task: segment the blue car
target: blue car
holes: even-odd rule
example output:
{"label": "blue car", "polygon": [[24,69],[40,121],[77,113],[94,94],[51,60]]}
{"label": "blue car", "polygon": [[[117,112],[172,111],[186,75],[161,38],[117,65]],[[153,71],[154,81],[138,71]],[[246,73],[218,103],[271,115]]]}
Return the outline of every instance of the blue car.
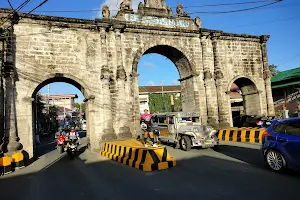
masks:
{"label": "blue car", "polygon": [[272,121],[272,125],[263,133],[262,138],[262,145],[261,149],[266,163],[273,171],[279,172],[283,172],[287,168],[296,170],[300,170],[300,118],[288,118],[290,119],[274,120]]}

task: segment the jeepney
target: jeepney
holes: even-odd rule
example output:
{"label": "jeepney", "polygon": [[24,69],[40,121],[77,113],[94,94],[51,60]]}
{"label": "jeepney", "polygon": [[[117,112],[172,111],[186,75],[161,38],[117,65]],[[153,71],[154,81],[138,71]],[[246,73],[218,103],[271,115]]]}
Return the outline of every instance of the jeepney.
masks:
{"label": "jeepney", "polygon": [[204,125],[202,123],[200,113],[194,112],[173,112],[171,113],[165,113],[157,114],[153,115],[153,120],[154,128],[159,130],[159,135],[158,137],[161,142],[171,143],[175,145],[185,151],[189,151],[193,147],[197,147],[210,148],[214,147],[219,144],[219,140],[216,135],[217,131],[210,126]]}

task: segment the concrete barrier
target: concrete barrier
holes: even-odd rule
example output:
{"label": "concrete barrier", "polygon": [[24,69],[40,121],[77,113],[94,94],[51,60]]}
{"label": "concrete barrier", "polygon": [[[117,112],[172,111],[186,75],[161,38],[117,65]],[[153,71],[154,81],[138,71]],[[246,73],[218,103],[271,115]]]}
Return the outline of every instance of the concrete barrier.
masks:
{"label": "concrete barrier", "polygon": [[16,170],[24,167],[24,155],[21,153],[16,153],[12,155],[12,160],[11,158],[12,164],[12,168]]}
{"label": "concrete barrier", "polygon": [[11,173],[12,171],[11,158],[6,156],[2,156],[4,157],[0,157],[0,175],[3,175]]}
{"label": "concrete barrier", "polygon": [[222,141],[243,142],[254,143],[262,143],[262,135],[265,131],[267,129],[263,128],[229,128],[227,129],[222,129],[218,130],[218,138]]}
{"label": "concrete barrier", "polygon": [[122,163],[140,170],[147,171],[164,170],[176,166],[176,160],[170,156],[165,146],[160,146],[157,148],[145,148],[142,143],[136,140],[125,140],[123,141],[107,142],[103,144],[100,153],[101,155],[117,162]]}

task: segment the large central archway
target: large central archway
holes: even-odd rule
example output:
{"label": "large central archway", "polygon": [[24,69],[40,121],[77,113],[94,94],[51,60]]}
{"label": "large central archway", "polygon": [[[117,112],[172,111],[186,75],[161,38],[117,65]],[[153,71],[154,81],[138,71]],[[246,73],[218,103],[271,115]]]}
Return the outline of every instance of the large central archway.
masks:
{"label": "large central archway", "polygon": [[143,55],[151,54],[155,53],[164,56],[172,61],[176,67],[178,71],[180,79],[181,96],[182,106],[182,111],[188,111],[190,112],[195,111],[199,111],[200,106],[199,105],[199,99],[197,95],[195,95],[196,92],[193,78],[195,74],[195,67],[191,63],[187,56],[180,50],[174,47],[167,45],[157,45],[142,49],[136,54],[134,59],[132,72],[137,74],[138,63]]}

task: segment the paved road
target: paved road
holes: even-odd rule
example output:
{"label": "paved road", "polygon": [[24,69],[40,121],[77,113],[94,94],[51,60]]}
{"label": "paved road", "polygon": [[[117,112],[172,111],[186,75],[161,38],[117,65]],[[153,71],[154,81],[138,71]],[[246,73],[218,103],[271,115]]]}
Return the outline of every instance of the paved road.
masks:
{"label": "paved road", "polygon": [[169,148],[170,153],[178,159],[178,165],[174,168],[160,172],[143,172],[101,157],[97,154],[86,150],[76,160],[69,160],[68,157],[60,156],[54,151],[46,154],[30,166],[0,179],[0,193],[1,199],[6,199],[11,198],[15,200],[36,200],[40,199],[47,200],[65,200],[66,198],[74,200],[91,199],[111,200],[120,199],[130,200],[135,199],[170,199],[174,200],[191,199],[203,199],[207,200],[214,199],[241,199],[246,200],[275,199],[300,199],[300,194],[299,190],[300,182],[300,173],[296,172],[289,172],[283,175],[274,173],[265,169],[260,157],[259,146],[253,145],[231,143],[237,146],[221,146],[217,152],[210,149],[194,149],[189,152],[185,152]]}

